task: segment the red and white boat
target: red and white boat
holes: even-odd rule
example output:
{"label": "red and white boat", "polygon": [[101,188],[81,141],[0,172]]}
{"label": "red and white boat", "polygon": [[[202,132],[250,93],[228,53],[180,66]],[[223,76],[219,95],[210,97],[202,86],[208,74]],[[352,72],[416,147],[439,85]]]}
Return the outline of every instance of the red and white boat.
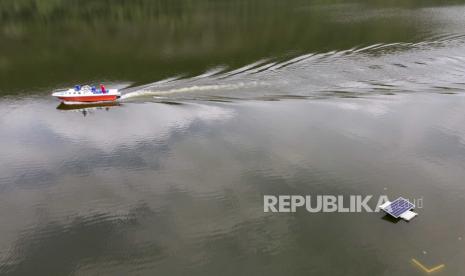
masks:
{"label": "red and white boat", "polygon": [[66,104],[92,103],[105,102],[113,102],[117,100],[121,96],[120,92],[116,89],[107,89],[102,85],[100,85],[100,89],[96,89],[95,87],[91,87],[87,85],[81,87],[78,85],[73,89],[69,89],[65,91],[56,92],[51,95],[56,97]]}

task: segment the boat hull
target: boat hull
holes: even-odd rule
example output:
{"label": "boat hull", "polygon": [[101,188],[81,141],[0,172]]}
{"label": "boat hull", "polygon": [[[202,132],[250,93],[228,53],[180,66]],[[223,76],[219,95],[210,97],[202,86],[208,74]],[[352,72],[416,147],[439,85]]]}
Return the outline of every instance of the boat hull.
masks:
{"label": "boat hull", "polygon": [[118,99],[118,95],[96,95],[94,96],[68,96],[58,97],[61,101],[68,102],[97,102],[114,101]]}

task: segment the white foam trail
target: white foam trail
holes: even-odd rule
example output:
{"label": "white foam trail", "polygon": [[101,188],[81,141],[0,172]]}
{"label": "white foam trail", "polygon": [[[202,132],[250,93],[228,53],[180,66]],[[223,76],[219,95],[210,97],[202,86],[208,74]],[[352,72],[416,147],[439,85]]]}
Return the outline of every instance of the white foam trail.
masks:
{"label": "white foam trail", "polygon": [[223,84],[201,85],[196,85],[188,87],[177,88],[166,90],[155,90],[157,91],[146,90],[136,91],[127,93],[121,96],[121,100],[137,97],[150,96],[155,96],[171,94],[180,93],[184,93],[200,91],[228,90],[233,90],[243,88],[248,88],[258,86],[263,86],[267,84],[263,82],[254,82],[244,83],[240,83],[230,84]]}

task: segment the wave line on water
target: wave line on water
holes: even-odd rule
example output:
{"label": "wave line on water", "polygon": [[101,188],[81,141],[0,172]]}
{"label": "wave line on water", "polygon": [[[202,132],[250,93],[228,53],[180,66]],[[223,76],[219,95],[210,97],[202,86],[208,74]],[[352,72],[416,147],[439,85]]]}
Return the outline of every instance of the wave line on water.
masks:
{"label": "wave line on water", "polygon": [[[178,76],[136,87],[125,89],[126,93],[122,95],[121,100],[147,96],[165,96],[184,93],[181,97],[188,95],[195,98],[215,96],[230,97],[229,93],[224,95],[221,91],[244,90],[234,94],[234,98],[253,98],[257,94],[252,95],[253,87],[268,86],[266,90],[259,90],[259,96],[268,96],[274,94],[288,94],[306,96],[324,91],[334,91],[349,90],[353,92],[376,92],[380,90],[410,91],[418,89],[425,91],[435,91],[440,87],[448,87],[447,82],[457,83],[461,74],[465,71],[463,49],[465,34],[448,34],[429,38],[419,42],[402,42],[380,43],[356,46],[349,49],[324,52],[305,53],[280,61],[278,57],[259,60],[235,69],[227,70],[227,65],[220,65],[212,68],[199,75],[190,77]],[[453,85],[457,91],[463,90],[462,85]],[[404,77],[406,68],[409,68],[408,78]],[[203,92],[220,91],[207,95]],[[356,83],[352,87],[347,83]],[[392,87],[391,83],[397,84]]]}

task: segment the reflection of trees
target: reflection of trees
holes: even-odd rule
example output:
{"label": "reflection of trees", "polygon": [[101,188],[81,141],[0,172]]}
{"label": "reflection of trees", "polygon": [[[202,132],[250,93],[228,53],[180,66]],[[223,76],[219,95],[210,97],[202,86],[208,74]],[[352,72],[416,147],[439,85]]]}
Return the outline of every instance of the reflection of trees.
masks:
{"label": "reflection of trees", "polygon": [[[411,40],[416,31],[414,24],[406,24],[401,20],[388,20],[381,18],[373,18],[368,21],[346,23],[337,21],[330,9],[315,8],[306,1],[289,3],[285,1],[243,0],[214,1],[210,0],[166,0],[161,1],[141,0],[136,1],[88,0],[1,0],[0,8],[0,93],[9,93],[34,87],[40,88],[66,84],[75,81],[126,80],[144,83],[183,73],[196,74],[213,66],[224,64],[234,67],[250,63],[264,57],[279,56],[289,53],[316,52],[350,48],[357,45]],[[336,1],[314,1],[322,4]],[[25,74],[29,79],[25,83]]]}
{"label": "reflection of trees", "polygon": [[[214,9],[217,12],[224,4],[228,4],[228,10],[238,8],[245,12],[244,7],[256,7],[252,12],[256,13],[263,9],[269,11],[265,6],[276,5],[279,1],[253,0],[225,0],[221,1],[203,0],[147,0],[127,1],[97,0],[99,1],[85,0],[4,0],[0,2],[0,18],[4,20],[9,19],[22,21],[27,20],[33,20],[37,18],[52,20],[67,18],[78,18],[78,20],[95,20],[97,15],[119,21],[144,19],[145,18],[161,17],[162,15],[181,16],[187,16],[197,13],[204,13],[205,11]],[[358,2],[381,7],[392,6],[415,7],[420,5],[424,6],[433,5],[443,5],[463,2],[459,0],[393,0],[388,3],[383,0],[358,0]],[[331,4],[346,3],[346,1],[336,0],[314,0],[310,3],[319,4]],[[286,3],[280,3],[280,12],[293,6]],[[300,2],[310,2],[301,0]]]}

